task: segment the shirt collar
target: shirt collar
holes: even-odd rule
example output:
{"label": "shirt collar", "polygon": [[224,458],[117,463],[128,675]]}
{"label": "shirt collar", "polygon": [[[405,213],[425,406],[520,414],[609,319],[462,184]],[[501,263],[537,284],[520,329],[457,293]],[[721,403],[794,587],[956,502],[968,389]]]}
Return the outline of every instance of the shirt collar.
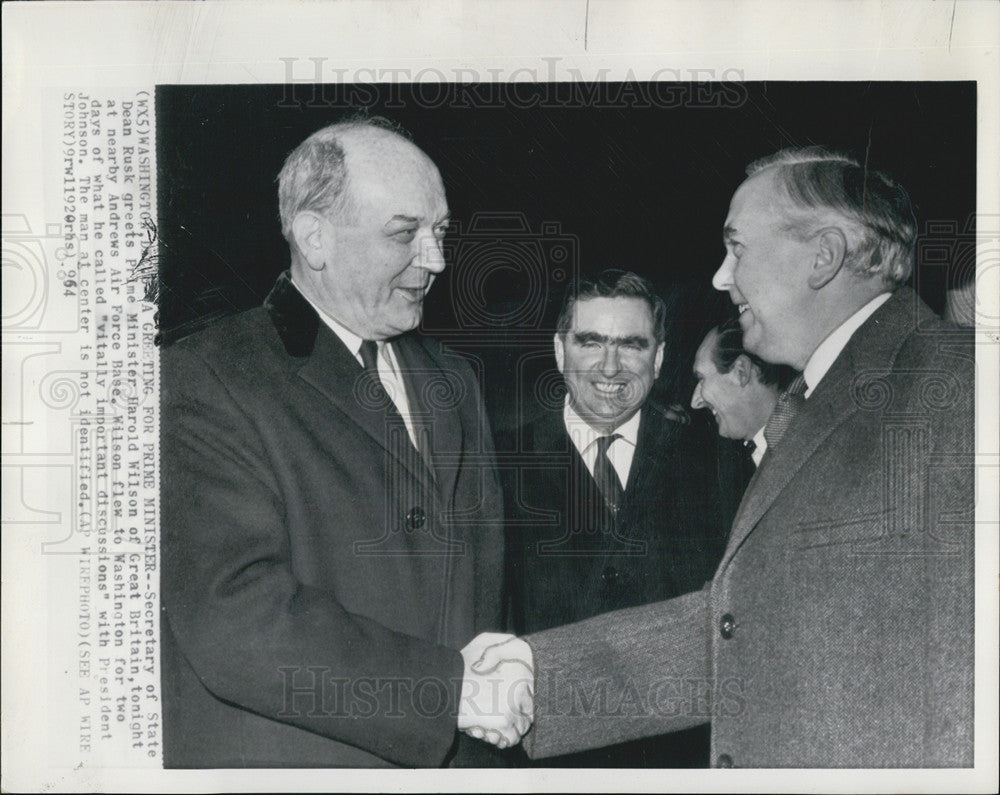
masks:
{"label": "shirt collar", "polygon": [[752,442],[754,446],[751,455],[753,461],[755,466],[759,466],[761,460],[767,449],[767,443],[764,434],[764,430],[766,426],[762,426],[752,438]]}
{"label": "shirt collar", "polygon": [[892,295],[889,291],[877,296],[852,315],[822,341],[810,357],[803,372],[807,388],[804,394],[807,398],[825,375],[857,329]]}
{"label": "shirt collar", "polygon": [[[564,404],[563,418],[566,429],[575,446],[581,454],[600,437],[606,435],[595,430],[573,410],[568,395]],[[641,410],[634,414],[631,418],[613,431],[634,447],[637,443],[638,430],[641,416]]]}

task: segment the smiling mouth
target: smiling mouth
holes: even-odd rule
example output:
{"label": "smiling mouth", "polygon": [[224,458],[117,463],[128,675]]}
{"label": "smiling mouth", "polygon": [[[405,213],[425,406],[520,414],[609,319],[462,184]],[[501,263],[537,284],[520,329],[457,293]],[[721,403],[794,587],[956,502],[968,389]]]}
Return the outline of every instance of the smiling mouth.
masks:
{"label": "smiling mouth", "polygon": [[427,292],[427,288],[421,287],[397,287],[396,289],[408,300],[414,302],[422,302]]}
{"label": "smiling mouth", "polygon": [[624,382],[592,382],[592,385],[596,391],[604,395],[613,396],[620,394],[625,389],[626,385]]}
{"label": "smiling mouth", "polygon": [[737,304],[737,308],[740,315],[741,315],[749,309],[748,303],[741,303]]}

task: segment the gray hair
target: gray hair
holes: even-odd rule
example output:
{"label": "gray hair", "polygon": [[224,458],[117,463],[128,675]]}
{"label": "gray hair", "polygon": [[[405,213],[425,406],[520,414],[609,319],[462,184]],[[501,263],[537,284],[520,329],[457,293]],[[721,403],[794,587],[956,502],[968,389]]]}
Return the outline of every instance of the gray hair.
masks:
{"label": "gray hair", "polygon": [[410,140],[411,136],[403,127],[384,117],[356,114],[319,130],[300,143],[287,157],[277,178],[279,207],[282,235],[294,246],[291,228],[294,219],[300,212],[311,211],[330,217],[350,218],[351,209],[349,182],[342,139],[343,133],[364,128],[383,131]]}
{"label": "gray hair", "polygon": [[[910,199],[905,189],[882,172],[870,169],[851,156],[814,146],[781,150],[775,154],[755,161],[747,167],[747,176],[753,176],[767,169],[778,168],[778,181],[793,204],[802,209],[813,211],[827,209],[837,212],[850,222],[849,243],[845,264],[850,271],[862,277],[878,276],[891,288],[906,282],[912,272],[917,232],[916,221]],[[809,218],[792,218],[786,231],[801,237],[810,237],[816,230],[814,213]]]}

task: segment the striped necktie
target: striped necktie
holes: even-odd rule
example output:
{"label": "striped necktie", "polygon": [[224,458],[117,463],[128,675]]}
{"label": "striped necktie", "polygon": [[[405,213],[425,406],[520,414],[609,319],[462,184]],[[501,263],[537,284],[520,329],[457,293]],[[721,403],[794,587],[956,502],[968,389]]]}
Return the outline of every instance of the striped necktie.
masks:
{"label": "striped necktie", "polygon": [[622,486],[617,474],[607,454],[609,447],[616,440],[623,437],[619,434],[597,437],[597,454],[594,466],[594,479],[612,513],[616,513],[622,501],[624,494]]}
{"label": "striped necktie", "polygon": [[806,383],[803,376],[799,375],[779,397],[774,409],[767,422],[764,431],[764,436],[767,442],[768,450],[776,448],[796,414],[801,408],[805,401],[804,393],[806,389]]}

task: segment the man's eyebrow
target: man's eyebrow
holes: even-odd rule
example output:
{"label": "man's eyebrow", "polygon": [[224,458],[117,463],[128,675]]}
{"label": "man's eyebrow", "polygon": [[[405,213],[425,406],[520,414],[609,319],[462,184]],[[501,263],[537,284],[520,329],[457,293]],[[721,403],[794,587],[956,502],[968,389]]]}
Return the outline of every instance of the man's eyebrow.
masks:
{"label": "man's eyebrow", "polygon": [[[391,217],[384,226],[384,228],[396,223],[403,224],[419,224],[421,219],[417,217],[398,214]],[[435,226],[446,223],[450,223],[451,217],[449,212],[433,223]]]}
{"label": "man's eyebrow", "polygon": [[398,214],[391,217],[384,226],[388,226],[394,223],[417,223],[420,221],[417,217],[401,215]]}
{"label": "man's eyebrow", "polygon": [[641,349],[645,349],[649,347],[649,341],[646,337],[639,335],[632,335],[620,337],[612,337],[591,332],[574,332],[573,336],[574,340],[577,344],[585,344],[591,342],[595,342],[600,344],[627,345],[633,345]]}

